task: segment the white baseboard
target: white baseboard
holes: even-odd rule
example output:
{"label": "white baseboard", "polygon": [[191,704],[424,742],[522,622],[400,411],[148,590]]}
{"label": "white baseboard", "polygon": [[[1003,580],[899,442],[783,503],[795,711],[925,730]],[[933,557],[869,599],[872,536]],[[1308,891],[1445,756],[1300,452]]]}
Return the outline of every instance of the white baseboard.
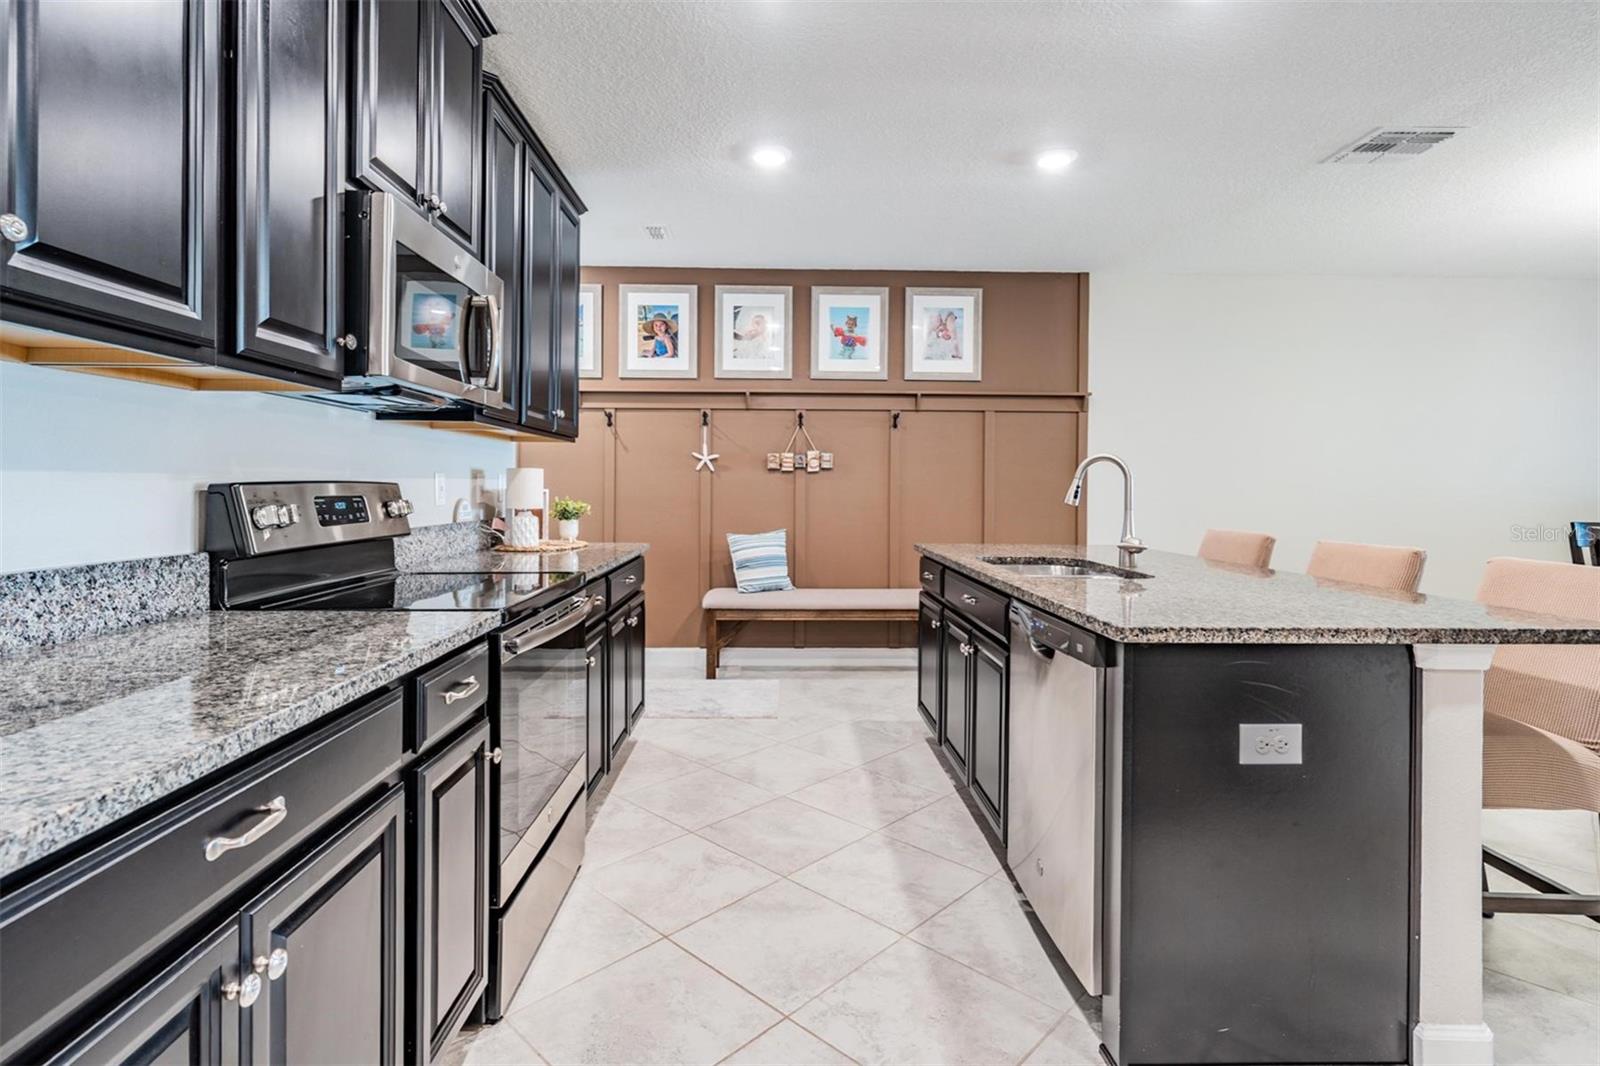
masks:
{"label": "white baseboard", "polygon": [[1494,1066],[1494,1040],[1492,1030],[1485,1024],[1462,1024],[1418,1023],[1413,1032],[1412,1066]]}
{"label": "white baseboard", "polygon": [[[768,648],[752,647],[748,648],[724,648],[719,661],[723,667],[776,668],[792,667],[797,668],[902,668],[916,666],[917,648]],[[704,648],[648,648],[648,655],[656,661],[683,665],[704,664],[705,654]]]}

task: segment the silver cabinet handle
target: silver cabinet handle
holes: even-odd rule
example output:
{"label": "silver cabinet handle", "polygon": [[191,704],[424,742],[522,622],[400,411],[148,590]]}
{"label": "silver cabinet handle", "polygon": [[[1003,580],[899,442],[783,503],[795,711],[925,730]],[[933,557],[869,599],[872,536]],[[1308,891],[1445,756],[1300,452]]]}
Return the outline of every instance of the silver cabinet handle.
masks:
{"label": "silver cabinet handle", "polygon": [[935,578],[933,572],[923,571],[921,577],[923,581],[931,581]]}
{"label": "silver cabinet handle", "polygon": [[436,210],[441,213],[447,212],[448,206],[446,202],[441,199],[436,199]]}
{"label": "silver cabinet handle", "polygon": [[501,763],[503,759],[503,750],[500,746],[490,750],[489,757],[491,762],[497,765]]}
{"label": "silver cabinet handle", "polygon": [[261,978],[254,972],[245,975],[242,981],[235,981],[224,984],[220,990],[225,1000],[232,1001],[237,1000],[242,1008],[247,1008],[253,1005],[259,997],[262,985]]}
{"label": "silver cabinet handle", "polygon": [[942,622],[936,618],[930,620],[930,627],[936,630],[942,627]]}
{"label": "silver cabinet handle", "polygon": [[969,656],[973,653],[974,649],[972,645],[965,642],[959,643],[959,651],[964,656]]}
{"label": "silver cabinet handle", "polygon": [[356,337],[353,333],[346,333],[335,340],[337,345],[348,350],[353,350],[357,347],[358,341]]}
{"label": "silver cabinet handle", "polygon": [[638,579],[638,574],[629,574],[623,580],[623,584],[630,585],[637,583]]}
{"label": "silver cabinet handle", "polygon": [[426,203],[435,210],[440,210],[442,206],[442,202],[437,194],[430,194],[426,199]]}
{"label": "silver cabinet handle", "polygon": [[588,656],[586,659],[586,665],[591,668],[595,667],[597,664],[597,658],[594,656]]}
{"label": "silver cabinet handle", "polygon": [[275,981],[281,978],[288,966],[288,954],[286,950],[280,947],[273,950],[269,956],[257,956],[253,961],[253,967],[255,974],[266,973],[269,981]]}
{"label": "silver cabinet handle", "polygon": [[443,692],[444,701],[448,705],[471,696],[480,690],[481,686],[476,676],[470,676]]}
{"label": "silver cabinet handle", "polygon": [[627,618],[626,624],[630,627],[635,627],[639,624],[639,620],[637,616]]}
{"label": "silver cabinet handle", "polygon": [[16,243],[27,239],[30,232],[28,224],[18,216],[9,212],[0,215],[0,234],[5,240]]}
{"label": "silver cabinet handle", "polygon": [[564,418],[566,415],[566,411],[561,408],[557,408],[552,411],[552,415],[557,418]]}
{"label": "silver cabinet handle", "polygon": [[977,597],[969,594],[963,594],[961,598],[967,604],[971,606],[976,606],[979,601]]}
{"label": "silver cabinet handle", "polygon": [[271,800],[267,805],[257,808],[257,812],[267,816],[238,837],[217,837],[207,840],[205,846],[205,857],[208,862],[215,861],[228,851],[243,848],[255,843],[288,817],[285,797],[279,796]]}

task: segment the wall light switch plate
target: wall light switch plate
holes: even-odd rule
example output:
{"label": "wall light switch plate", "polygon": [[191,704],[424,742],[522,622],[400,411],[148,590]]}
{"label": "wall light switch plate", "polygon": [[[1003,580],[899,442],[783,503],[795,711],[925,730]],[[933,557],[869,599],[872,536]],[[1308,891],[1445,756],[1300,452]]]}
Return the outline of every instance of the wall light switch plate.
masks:
{"label": "wall light switch plate", "polygon": [[1239,761],[1240,765],[1253,764],[1289,764],[1298,765],[1302,763],[1302,726],[1298,724],[1247,724],[1241,723],[1239,727]]}
{"label": "wall light switch plate", "polygon": [[443,473],[436,473],[434,476],[434,501],[436,506],[444,506],[447,501],[447,493],[446,478]]}

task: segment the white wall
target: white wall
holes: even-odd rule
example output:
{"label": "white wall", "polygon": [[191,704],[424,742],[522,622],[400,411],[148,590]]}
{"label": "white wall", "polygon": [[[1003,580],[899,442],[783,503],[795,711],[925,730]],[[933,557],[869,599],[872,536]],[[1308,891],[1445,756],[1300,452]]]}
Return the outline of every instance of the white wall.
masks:
{"label": "white wall", "polygon": [[[1093,275],[1090,284],[1091,448],[1122,454],[1136,474],[1138,534],[1154,547],[1192,553],[1208,525],[1262,531],[1277,535],[1276,568],[1301,571],[1317,538],[1418,545],[1428,550],[1423,592],[1472,597],[1485,559],[1498,554],[1566,560],[1565,527],[1568,521],[1600,519],[1600,368],[1594,280]],[[1115,543],[1120,521],[1120,490],[1113,472],[1091,474],[1090,540]],[[1517,527],[1546,528],[1549,540],[1519,539]]]}
{"label": "white wall", "polygon": [[[415,506],[414,526],[451,521],[453,505],[470,496],[473,471],[481,471],[491,488],[515,460],[514,445],[375,421],[370,416],[276,395],[186,391],[0,362],[0,573],[198,551],[201,545],[199,496],[208,482],[326,477],[398,481]],[[447,476],[447,503],[435,505],[434,473]]]}

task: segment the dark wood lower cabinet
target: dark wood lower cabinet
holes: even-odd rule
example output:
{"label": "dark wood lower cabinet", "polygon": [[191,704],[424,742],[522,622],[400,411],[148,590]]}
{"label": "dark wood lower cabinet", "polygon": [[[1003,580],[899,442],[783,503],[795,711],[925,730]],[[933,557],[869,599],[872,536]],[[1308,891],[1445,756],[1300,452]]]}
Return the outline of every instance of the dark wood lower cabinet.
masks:
{"label": "dark wood lower cabinet", "polygon": [[629,725],[628,680],[628,616],[626,611],[618,611],[612,615],[608,624],[607,684],[606,703],[607,730],[611,752],[615,752],[626,737]]}
{"label": "dark wood lower cabinet", "polygon": [[197,940],[176,962],[86,1027],[75,1041],[48,1061],[52,1063],[142,1063],[196,1066],[226,1066],[240,1061],[240,935],[237,921],[230,918],[224,926]]}
{"label": "dark wood lower cabinet", "polygon": [[407,1061],[429,1061],[460,1026],[485,989],[488,969],[489,725],[483,720],[438,753],[424,759],[410,774],[413,923],[410,997],[412,1020]]}
{"label": "dark wood lower cabinet", "polygon": [[627,712],[630,729],[643,711],[645,702],[645,607],[642,596],[627,613],[625,624],[626,630],[626,660]]}
{"label": "dark wood lower cabinet", "polygon": [[974,650],[970,657],[970,759],[972,792],[997,833],[1004,839],[1008,665],[1006,649],[979,633],[974,633],[971,643]]}
{"label": "dark wood lower cabinet", "polygon": [[242,929],[250,969],[263,985],[258,999],[245,1015],[253,1063],[349,1063],[392,1064],[400,1062],[402,1049],[405,861],[405,789],[398,784],[244,909]]}
{"label": "dark wood lower cabinet", "polygon": [[929,729],[937,736],[939,729],[939,710],[941,706],[941,690],[943,651],[942,610],[937,604],[925,599],[919,603],[918,641],[918,709]]}
{"label": "dark wood lower cabinet", "polygon": [[606,717],[606,684],[608,667],[606,626],[602,624],[590,627],[586,637],[587,761],[588,785],[592,790],[608,771],[608,731]]}
{"label": "dark wood lower cabinet", "polygon": [[972,632],[955,615],[946,614],[944,620],[942,702],[939,729],[940,744],[964,779],[969,771],[970,678],[972,650]]}

